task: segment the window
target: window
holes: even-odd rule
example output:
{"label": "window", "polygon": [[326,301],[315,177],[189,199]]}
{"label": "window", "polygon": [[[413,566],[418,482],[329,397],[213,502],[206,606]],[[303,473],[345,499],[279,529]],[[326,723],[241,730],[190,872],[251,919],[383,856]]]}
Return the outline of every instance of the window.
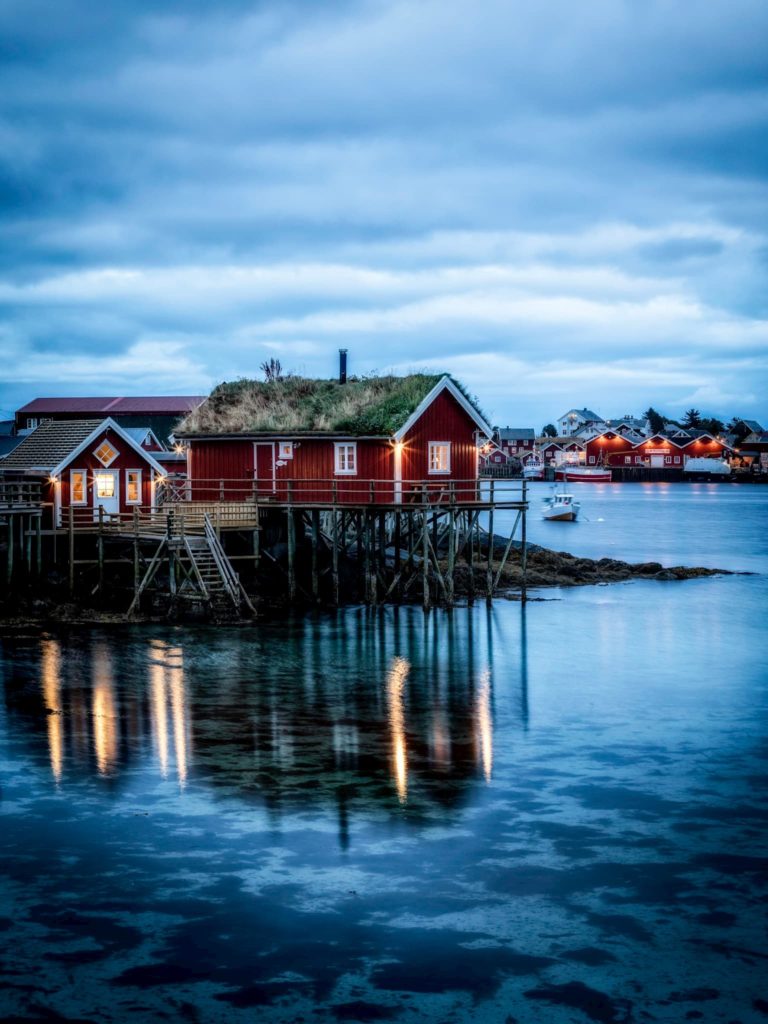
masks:
{"label": "window", "polygon": [[625,456],[625,464],[631,464],[631,456]]}
{"label": "window", "polygon": [[285,442],[282,441],[278,443],[278,459],[292,459],[293,455],[293,442],[289,441]]}
{"label": "window", "polygon": [[96,489],[96,495],[100,498],[112,498],[115,494],[115,473],[104,473],[96,472],[94,475],[94,481]]}
{"label": "window", "polygon": [[511,447],[510,445],[509,451],[514,454],[516,454],[518,450],[517,446],[516,445],[512,445]]}
{"label": "window", "polygon": [[680,462],[680,456],[674,456],[674,462],[675,464],[679,464]]}
{"label": "window", "polygon": [[594,464],[595,462],[595,456],[590,455],[588,460],[590,464]]}
{"label": "window", "polygon": [[667,464],[671,464],[672,462],[672,457],[668,455],[666,456],[665,457],[665,463]]}
{"label": "window", "polygon": [[142,470],[126,470],[126,504],[141,504],[141,493],[142,489],[141,484]]}
{"label": "window", "polygon": [[93,453],[96,458],[106,467],[110,465],[118,457],[119,452],[105,439],[100,446]]}
{"label": "window", "polygon": [[335,474],[353,475],[357,473],[356,448],[356,443],[335,443]]}
{"label": "window", "polygon": [[429,474],[450,473],[450,442],[429,442]]}
{"label": "window", "polygon": [[86,491],[87,483],[85,470],[70,470],[70,503],[73,505],[79,505],[86,504],[87,500]]}
{"label": "window", "polygon": [[635,456],[635,463],[638,464],[642,464],[643,459],[642,456]]}
{"label": "window", "polygon": [[35,429],[38,425],[39,421],[37,417],[28,417],[26,420],[26,429]]}

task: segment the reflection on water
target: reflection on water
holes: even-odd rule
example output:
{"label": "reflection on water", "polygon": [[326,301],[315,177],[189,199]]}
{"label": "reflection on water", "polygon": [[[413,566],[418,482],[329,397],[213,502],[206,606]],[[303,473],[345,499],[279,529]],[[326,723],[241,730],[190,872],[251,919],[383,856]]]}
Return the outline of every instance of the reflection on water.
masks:
{"label": "reflection on water", "polygon": [[[16,671],[36,678],[47,714],[24,721],[31,742],[43,720],[50,771],[56,784],[69,789],[88,777],[110,781],[109,792],[117,793],[126,771],[175,783],[181,792],[193,780],[217,795],[261,802],[275,821],[300,804],[332,802],[336,807],[342,844],[347,843],[350,815],[373,802],[418,815],[430,804],[455,805],[480,779],[491,782],[494,757],[494,642],[502,640],[504,688],[512,687],[519,727],[527,724],[527,663],[523,609],[512,636],[506,637],[491,613],[424,617],[413,608],[376,613],[359,610],[311,619],[284,627],[283,643],[274,643],[280,628],[237,634],[219,630],[176,631],[162,638],[141,629],[56,638],[47,635],[27,650]],[[11,711],[28,712],[16,685],[4,690]]]}
{"label": "reflection on water", "polygon": [[401,803],[405,803],[407,799],[407,757],[403,690],[411,667],[406,660],[398,656],[393,661],[388,680],[389,714],[392,742],[393,771],[398,797]]}

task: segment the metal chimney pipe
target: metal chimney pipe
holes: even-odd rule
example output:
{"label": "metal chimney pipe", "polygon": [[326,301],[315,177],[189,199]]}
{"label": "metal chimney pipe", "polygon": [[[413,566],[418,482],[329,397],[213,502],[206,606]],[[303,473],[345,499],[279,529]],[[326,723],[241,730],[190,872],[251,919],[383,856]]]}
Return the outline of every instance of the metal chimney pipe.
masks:
{"label": "metal chimney pipe", "polygon": [[347,380],[347,349],[339,349],[339,384],[345,384]]}

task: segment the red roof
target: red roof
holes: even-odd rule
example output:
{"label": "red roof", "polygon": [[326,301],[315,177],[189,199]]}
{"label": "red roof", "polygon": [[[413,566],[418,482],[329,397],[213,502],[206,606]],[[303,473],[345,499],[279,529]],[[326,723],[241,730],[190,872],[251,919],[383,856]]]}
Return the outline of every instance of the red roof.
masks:
{"label": "red roof", "polygon": [[133,396],[131,397],[86,397],[64,398],[37,398],[17,411],[22,414],[80,413],[99,413],[104,415],[135,414],[185,414],[202,403],[206,396]]}

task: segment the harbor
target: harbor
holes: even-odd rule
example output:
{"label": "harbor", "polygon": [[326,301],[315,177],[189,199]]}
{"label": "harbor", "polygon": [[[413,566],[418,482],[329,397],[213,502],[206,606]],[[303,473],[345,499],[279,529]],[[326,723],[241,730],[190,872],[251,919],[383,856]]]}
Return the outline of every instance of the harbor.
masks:
{"label": "harbor", "polygon": [[[318,610],[274,618],[251,630],[236,626],[136,625],[0,630],[0,728],[5,935],[13,938],[4,958],[0,1006],[5,1016],[30,1016],[30,1007],[49,1007],[68,1019],[152,1020],[193,1002],[202,1019],[294,1021],[311,1013],[323,1020],[418,1020],[554,1022],[638,1019],[641,1013],[671,1024],[697,1012],[715,1024],[754,1019],[763,992],[754,966],[762,947],[765,876],[756,838],[765,828],[764,723],[763,615],[768,574],[765,489],[700,485],[598,486],[589,500],[594,519],[557,525],[529,516],[532,545],[557,528],[577,554],[717,565],[748,573],[677,584],[650,582],[532,592],[531,600],[422,612],[418,606]],[[642,637],[627,658],[627,636]]]}

